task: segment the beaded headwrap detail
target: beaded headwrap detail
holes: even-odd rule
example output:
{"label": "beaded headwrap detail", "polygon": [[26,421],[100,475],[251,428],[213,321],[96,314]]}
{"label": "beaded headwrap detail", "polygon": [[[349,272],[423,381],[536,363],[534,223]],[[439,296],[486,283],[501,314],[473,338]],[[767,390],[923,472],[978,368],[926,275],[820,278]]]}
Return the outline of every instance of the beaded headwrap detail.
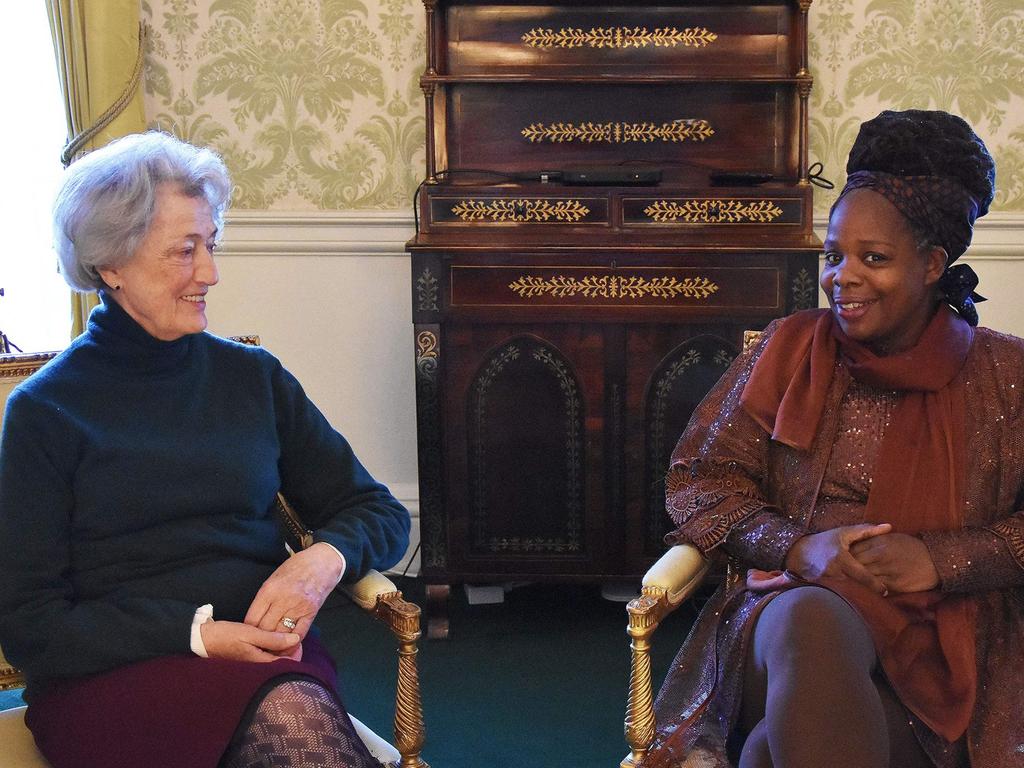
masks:
{"label": "beaded headwrap detail", "polygon": [[978,324],[978,315],[975,304],[986,299],[973,291],[978,286],[978,277],[971,267],[964,264],[951,266],[965,251],[971,240],[974,222],[979,215],[979,202],[955,179],[939,176],[899,176],[879,171],[861,170],[849,174],[846,184],[837,201],[852,189],[867,188],[880,194],[896,207],[916,231],[927,233],[934,243],[943,247],[948,255],[947,267],[939,282],[939,287],[948,303],[972,326]]}

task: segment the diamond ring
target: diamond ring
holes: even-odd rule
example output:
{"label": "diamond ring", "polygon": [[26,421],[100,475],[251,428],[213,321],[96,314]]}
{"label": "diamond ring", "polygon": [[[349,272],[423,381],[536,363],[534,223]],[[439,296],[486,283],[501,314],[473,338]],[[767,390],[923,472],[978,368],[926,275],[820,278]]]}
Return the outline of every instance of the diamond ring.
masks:
{"label": "diamond ring", "polygon": [[288,617],[285,617],[281,619],[280,623],[284,625],[288,630],[294,630],[297,624],[296,620]]}

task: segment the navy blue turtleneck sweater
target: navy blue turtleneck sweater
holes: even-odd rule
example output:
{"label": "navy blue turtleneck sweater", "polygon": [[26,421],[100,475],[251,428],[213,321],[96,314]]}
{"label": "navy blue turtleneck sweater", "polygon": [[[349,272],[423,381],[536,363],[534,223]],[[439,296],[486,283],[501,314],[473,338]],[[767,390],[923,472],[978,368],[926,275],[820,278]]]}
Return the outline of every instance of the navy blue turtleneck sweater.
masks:
{"label": "navy blue turtleneck sweater", "polygon": [[82,676],[151,657],[189,652],[190,626],[197,607],[212,602],[218,619],[241,620],[260,585],[284,559],[281,531],[271,505],[279,488],[314,530],[316,539],[334,545],[347,559],[346,582],[396,563],[408,545],[409,513],[359,463],[345,439],[333,430],[296,381],[269,352],[200,333],[167,343],[150,337],[118,304],[106,298],[90,317],[88,328],[67,350],[16,389],[8,400],[0,451],[0,639],[5,655],[34,682],[49,678]]}

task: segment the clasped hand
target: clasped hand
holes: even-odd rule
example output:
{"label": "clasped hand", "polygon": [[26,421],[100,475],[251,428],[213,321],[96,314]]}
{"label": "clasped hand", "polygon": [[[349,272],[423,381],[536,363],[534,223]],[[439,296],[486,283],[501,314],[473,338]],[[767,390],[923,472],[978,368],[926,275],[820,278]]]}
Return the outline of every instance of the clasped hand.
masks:
{"label": "clasped hand", "polygon": [[[307,634],[320,608],[343,574],[343,562],[329,545],[318,543],[289,558],[276,569],[257,592],[243,622],[215,621],[204,623],[200,629],[207,654],[212,658],[226,658],[249,661],[272,661],[279,658],[301,660],[302,650],[301,641]],[[280,622],[287,617],[297,622],[295,628],[289,631]]]}
{"label": "clasped hand", "polygon": [[795,543],[786,557],[785,567],[806,580],[813,582],[825,576],[852,579],[883,595],[893,592],[918,592],[932,589],[939,585],[939,578],[927,547],[922,540],[914,536],[893,532],[890,523],[844,526],[805,536]]}

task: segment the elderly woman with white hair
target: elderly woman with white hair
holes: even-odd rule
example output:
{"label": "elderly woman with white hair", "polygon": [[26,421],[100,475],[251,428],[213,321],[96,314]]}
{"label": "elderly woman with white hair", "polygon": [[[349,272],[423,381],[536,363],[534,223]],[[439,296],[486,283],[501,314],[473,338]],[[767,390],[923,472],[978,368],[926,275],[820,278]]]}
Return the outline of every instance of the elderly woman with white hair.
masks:
{"label": "elderly woman with white hair", "polygon": [[[0,576],[0,641],[8,658],[26,673],[27,722],[41,751],[56,768],[120,765],[173,766],[323,765],[363,768],[376,764],[354,732],[335,688],[335,668],[312,626],[321,605],[338,582],[396,564],[408,543],[409,513],[374,479],[272,354],[205,333],[207,293],[219,280],[213,255],[231,188],[226,169],[217,155],[156,132],[125,137],[71,165],[54,205],[56,243],[66,280],[79,291],[98,291],[103,303],[92,312],[86,332],[9,397],[0,446],[0,545],[6,557]],[[287,559],[273,503],[279,491],[293,501],[314,533],[315,544]]]}

